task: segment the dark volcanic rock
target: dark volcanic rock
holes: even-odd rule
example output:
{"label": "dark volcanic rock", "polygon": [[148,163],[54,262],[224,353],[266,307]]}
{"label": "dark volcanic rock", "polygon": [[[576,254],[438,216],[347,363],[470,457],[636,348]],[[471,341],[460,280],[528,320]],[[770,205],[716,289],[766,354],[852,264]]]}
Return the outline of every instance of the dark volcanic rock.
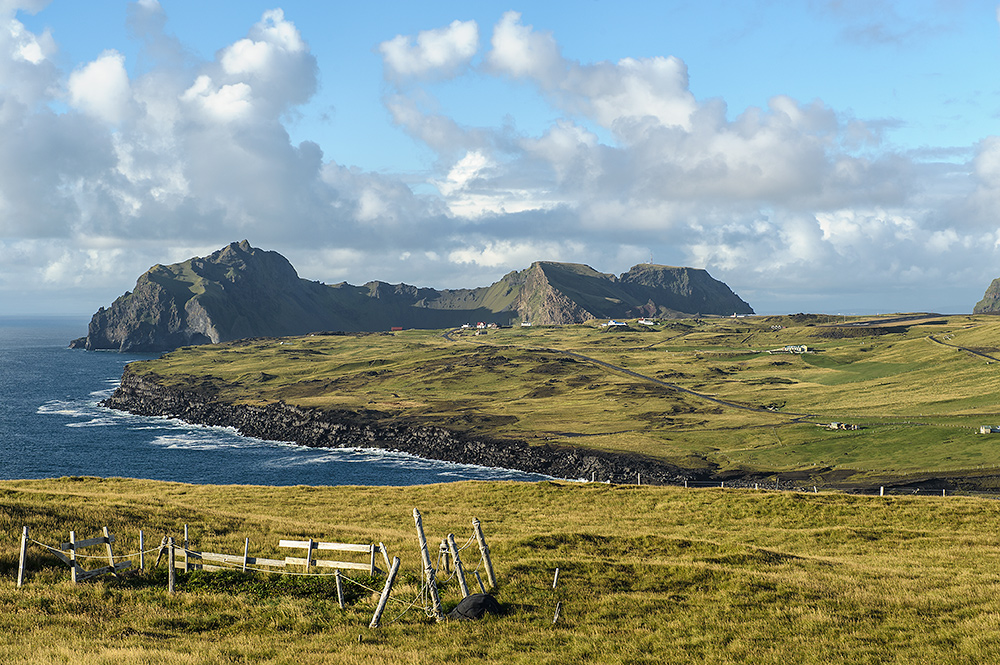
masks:
{"label": "dark volcanic rock", "polygon": [[197,424],[233,427],[243,435],[268,440],[292,442],[316,448],[375,448],[399,451],[430,459],[512,469],[570,479],[593,479],[618,483],[635,483],[640,473],[643,484],[676,484],[698,476],[674,466],[647,458],[573,448],[559,448],[546,445],[530,445],[523,440],[477,437],[434,426],[416,425],[389,418],[378,412],[339,411],[298,407],[279,402],[262,406],[230,404],[217,399],[217,387],[209,382],[177,387],[163,385],[152,376],[134,374],[127,366],[119,387],[103,404],[108,407],[148,416],[172,416]]}
{"label": "dark volcanic rock", "polygon": [[526,270],[509,273],[491,286],[473,289],[439,290],[376,281],[357,287],[346,283],[327,285],[300,278],[289,262],[277,252],[256,249],[245,240],[227,246],[210,255],[175,264],[154,266],[138,279],[133,290],[122,295],[108,308],[100,308],[89,323],[87,336],[71,342],[74,347],[139,351],[161,351],[194,344],[226,342],[246,337],[301,335],[322,330],[361,332],[385,331],[393,327],[435,329],[480,322],[508,325],[520,320],[540,324],[583,323],[594,318],[752,313],[752,309],[726,286],[702,270],[643,264],[618,277],[579,264],[536,262]]}

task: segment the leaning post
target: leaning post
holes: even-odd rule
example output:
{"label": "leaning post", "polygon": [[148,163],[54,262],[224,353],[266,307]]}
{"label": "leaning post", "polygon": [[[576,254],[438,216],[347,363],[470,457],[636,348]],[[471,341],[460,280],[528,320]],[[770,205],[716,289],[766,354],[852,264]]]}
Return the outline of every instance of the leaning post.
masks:
{"label": "leaning post", "polygon": [[473,518],[473,525],[474,531],[478,542],[482,557],[483,562],[486,569],[488,581],[492,589],[496,588],[497,584],[496,578],[492,564],[489,549],[482,531],[480,522],[477,518]]}
{"label": "leaning post", "polygon": [[459,550],[455,541],[454,534],[448,534],[447,540],[454,563],[456,574],[463,597],[464,599],[470,595],[468,587],[466,582],[465,575],[461,560],[459,554]]}
{"label": "leaning post", "polygon": [[422,560],[425,572],[426,581],[431,597],[434,615],[437,621],[441,621],[445,618],[443,612],[435,578],[435,572],[431,560],[426,539],[423,528],[421,515],[418,510],[414,507],[413,515],[421,549]]}
{"label": "leaning post", "polygon": [[372,628],[378,628],[380,625],[380,620],[385,608],[394,581],[399,569],[400,561],[398,557],[394,557],[378,604],[369,627]]}

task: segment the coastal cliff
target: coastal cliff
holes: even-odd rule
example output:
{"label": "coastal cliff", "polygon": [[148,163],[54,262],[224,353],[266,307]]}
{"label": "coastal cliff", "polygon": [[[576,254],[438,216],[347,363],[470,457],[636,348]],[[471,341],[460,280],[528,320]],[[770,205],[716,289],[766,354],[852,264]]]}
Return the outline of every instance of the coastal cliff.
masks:
{"label": "coastal cliff", "polygon": [[300,278],[291,263],[277,252],[257,249],[244,239],[203,257],[169,265],[156,265],[139,277],[133,290],[120,296],[107,308],[101,307],[92,317],[86,336],[72,341],[70,347],[130,351],[164,351],[190,345],[225,342],[248,337],[287,336],[323,331],[364,332],[386,331],[393,328],[432,329],[456,327],[480,322],[507,325],[523,322],[554,325],[584,323],[592,319],[679,316],[751,314],[752,308],[724,284],[700,269],[642,264],[619,276],[601,273],[586,265],[539,261],[522,271],[510,272],[489,287],[441,290],[375,281],[357,287],[346,283],[328,285]]}
{"label": "coastal cliff", "polygon": [[242,435],[268,440],[290,442],[314,448],[373,448],[402,452],[429,459],[512,469],[569,479],[593,479],[618,483],[635,483],[640,476],[643,484],[676,484],[702,477],[697,473],[643,457],[599,452],[579,448],[529,444],[524,440],[476,437],[439,427],[412,424],[371,411],[328,410],[299,407],[277,402],[259,406],[227,403],[217,399],[215,388],[211,384],[199,383],[178,387],[163,384],[153,375],[138,375],[126,367],[120,386],[102,405],[140,415],[175,417],[194,424],[233,427]]}

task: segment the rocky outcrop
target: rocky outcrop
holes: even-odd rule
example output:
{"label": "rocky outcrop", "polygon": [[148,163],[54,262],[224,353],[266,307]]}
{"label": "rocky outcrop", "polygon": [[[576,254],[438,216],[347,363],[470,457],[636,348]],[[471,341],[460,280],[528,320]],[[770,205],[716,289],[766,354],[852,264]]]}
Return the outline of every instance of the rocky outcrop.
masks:
{"label": "rocky outcrop", "polygon": [[509,325],[518,321],[545,324],[583,323],[595,318],[752,313],[752,309],[726,286],[702,270],[643,264],[618,277],[581,264],[537,262],[526,270],[510,273],[488,287],[439,291],[402,284],[394,285],[376,281],[358,287],[346,283],[327,285],[300,278],[290,263],[278,253],[254,248],[246,240],[228,245],[210,255],[175,264],[154,266],[137,280],[136,287],[93,315],[87,336],[71,342],[72,347],[129,351],[164,351],[187,345],[224,342],[247,337],[300,335],[320,331],[373,332],[396,327],[434,329],[479,322]]}
{"label": "rocky outcrop", "polygon": [[217,390],[211,383],[196,383],[179,387],[164,385],[155,375],[139,375],[126,368],[119,387],[103,404],[108,407],[148,416],[171,416],[196,424],[233,427],[242,435],[268,440],[292,442],[315,448],[374,448],[398,451],[430,459],[512,469],[570,479],[584,478],[619,483],[635,483],[640,474],[643,484],[677,484],[700,476],[665,463],[637,456],[606,453],[578,448],[531,445],[522,440],[477,437],[434,426],[411,424],[377,412],[339,411],[300,407],[278,402],[257,406],[226,403],[217,398]]}
{"label": "rocky outcrop", "polygon": [[983,299],[976,304],[973,310],[973,314],[1000,314],[1000,278],[994,280],[984,293]]}

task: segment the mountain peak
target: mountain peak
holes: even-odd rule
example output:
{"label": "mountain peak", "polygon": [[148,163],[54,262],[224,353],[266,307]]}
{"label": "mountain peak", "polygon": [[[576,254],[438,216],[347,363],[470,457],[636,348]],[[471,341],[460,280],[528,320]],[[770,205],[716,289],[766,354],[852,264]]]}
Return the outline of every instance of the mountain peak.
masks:
{"label": "mountain peak", "polygon": [[280,253],[255,248],[246,240],[228,244],[207,256],[165,266],[157,264],[138,279],[134,290],[116,299],[109,309],[100,308],[89,325],[87,337],[71,343],[88,349],[165,350],[185,345],[225,341],[254,336],[286,336],[323,330],[376,331],[397,327],[442,328],[483,321],[507,326],[519,320],[540,324],[583,323],[591,319],[688,314],[713,314],[752,313],[752,309],[724,284],[710,277],[705,270],[641,264],[620,276],[600,272],[584,264],[536,260],[526,270],[511,272],[489,287],[443,290],[374,281],[360,287],[344,283],[329,286],[299,278],[293,266]]}

